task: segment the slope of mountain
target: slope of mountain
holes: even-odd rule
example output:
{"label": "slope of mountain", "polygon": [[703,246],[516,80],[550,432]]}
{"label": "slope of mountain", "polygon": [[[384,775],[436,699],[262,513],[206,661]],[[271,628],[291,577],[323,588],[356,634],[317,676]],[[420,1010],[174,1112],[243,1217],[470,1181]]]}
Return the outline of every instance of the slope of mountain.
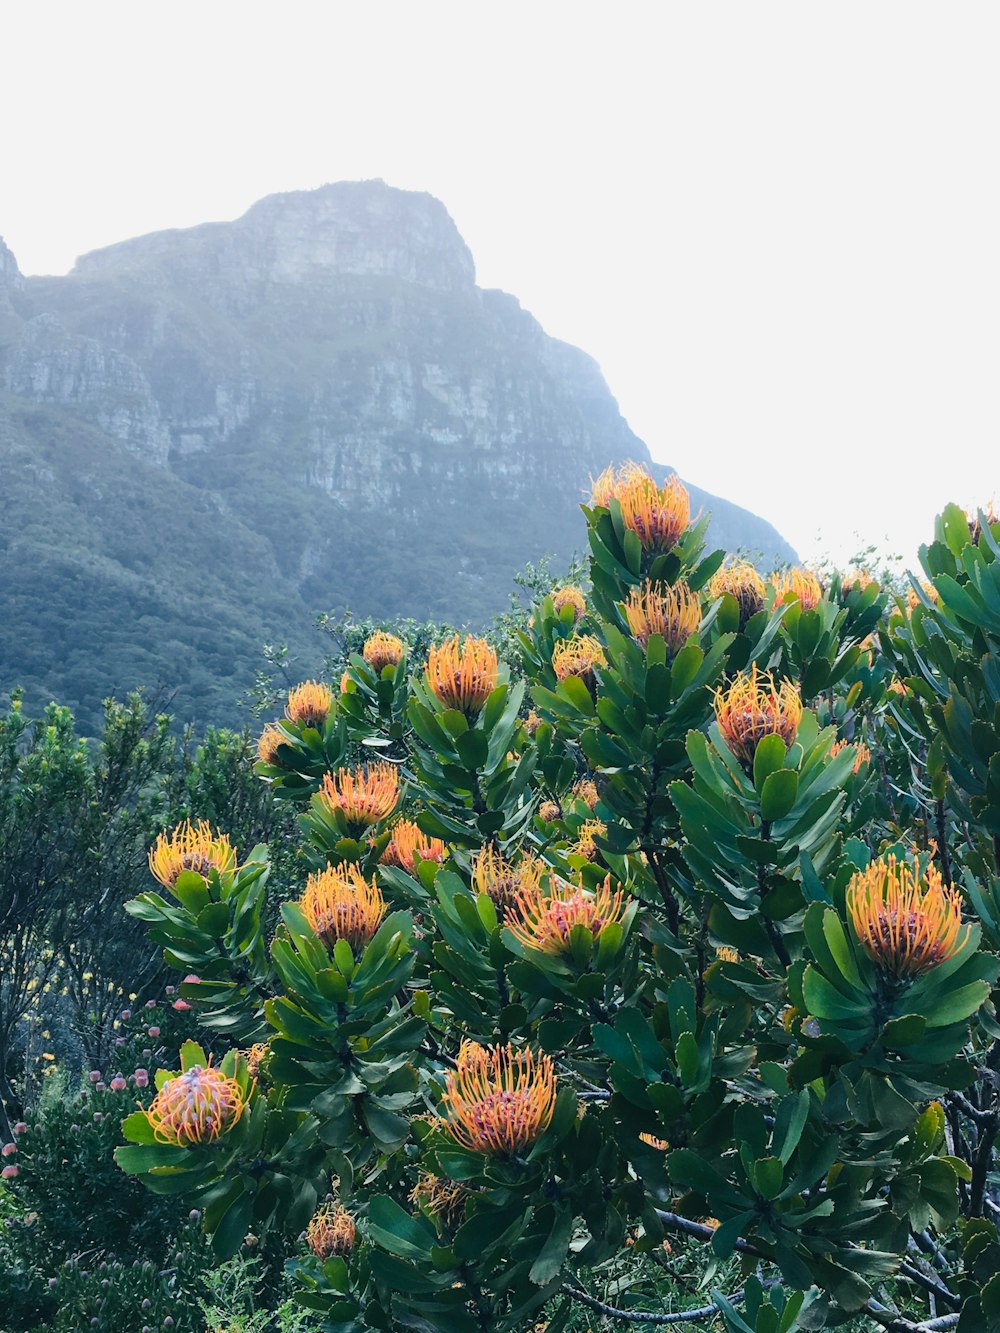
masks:
{"label": "slope of mountain", "polygon": [[[75,705],[92,725],[103,693],[141,683],[174,689],[181,717],[231,719],[236,696],[252,679],[261,642],[287,638],[305,668],[314,667],[323,647],[310,625],[318,611],[350,607],[355,613],[482,622],[506,600],[515,569],[547,552],[564,559],[581,544],[580,502],[588,478],[612,461],[650,456],[623,419],[593,359],[548,335],[511,295],[476,287],[472,257],[443,206],[435,198],[358,181],[263,199],[236,221],[144,236],[84,256],[65,278],[22,277],[11,252],[0,242],[0,609],[7,632],[0,643],[0,687],[24,682],[35,702],[53,695]],[[694,491],[694,502],[714,511],[717,544],[757,548],[771,561],[794,555],[772,527],[738,507]]]}

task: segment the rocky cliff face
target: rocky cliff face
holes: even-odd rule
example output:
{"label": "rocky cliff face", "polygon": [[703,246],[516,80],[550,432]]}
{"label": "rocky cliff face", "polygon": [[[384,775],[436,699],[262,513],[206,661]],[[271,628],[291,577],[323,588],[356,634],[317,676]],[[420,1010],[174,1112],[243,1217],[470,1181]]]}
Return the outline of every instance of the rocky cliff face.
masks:
{"label": "rocky cliff face", "polygon": [[[548,551],[562,558],[582,543],[578,503],[590,477],[612,461],[649,455],[622,418],[596,364],[579,350],[550,338],[512,296],[477,288],[472,257],[444,207],[432,197],[363,181],[263,199],[238,220],[142,237],[83,256],[66,278],[25,278],[0,242],[0,387],[19,466],[50,469],[74,504],[87,505],[73,471],[100,449],[102,480],[141,465],[146,487],[203,516],[191,529],[193,561],[223,514],[267,564],[272,563],[288,613],[306,623],[310,612],[349,605],[358,614],[435,616],[480,622],[505,601],[514,569]],[[722,544],[758,546],[772,559],[791,554],[774,530],[744,511],[731,511],[713,536]],[[137,534],[137,548],[118,557],[127,574],[146,568],[163,583],[154,538]],[[51,439],[71,442],[76,428],[81,442],[75,463],[71,446],[52,459]],[[287,624],[259,624],[259,639],[288,634]]]}

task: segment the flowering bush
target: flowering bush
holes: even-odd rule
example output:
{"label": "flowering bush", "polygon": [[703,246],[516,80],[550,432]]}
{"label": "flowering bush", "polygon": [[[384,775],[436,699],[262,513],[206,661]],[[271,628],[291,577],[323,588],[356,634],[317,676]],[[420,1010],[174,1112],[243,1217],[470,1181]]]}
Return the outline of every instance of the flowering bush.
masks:
{"label": "flowering bush", "polygon": [[[302,1304],[324,1329],[524,1330],[544,1315],[551,1329],[568,1328],[579,1312],[655,1324],[721,1318],[733,1333],[773,1333],[840,1325],[856,1314],[883,1327],[993,1329],[1000,1318],[993,1146],[1000,1126],[994,985],[1000,972],[1000,527],[947,509],[921,559],[931,588],[891,599],[873,579],[832,580],[798,569],[772,580],[703,550],[705,519],[692,523],[684,487],[632,465],[599,477],[587,515],[591,586],[542,597],[506,663],[485,640],[449,636],[418,657],[388,634],[352,655],[338,690],[307,681],[262,736],[257,774],[300,812],[304,854],[315,870],[301,896],[290,892],[273,933],[265,910],[268,850],[235,849],[215,827],[166,834],[150,861],[162,887],[129,905],[185,979],[179,992],[227,1052],[216,1061],[192,1041],[157,1076],[156,1100],[126,1118],[118,1163],[154,1191],[197,1207],[219,1256],[235,1254],[250,1231],[306,1238],[292,1269]],[[695,1301],[664,1257],[672,1246],[711,1294]]]}

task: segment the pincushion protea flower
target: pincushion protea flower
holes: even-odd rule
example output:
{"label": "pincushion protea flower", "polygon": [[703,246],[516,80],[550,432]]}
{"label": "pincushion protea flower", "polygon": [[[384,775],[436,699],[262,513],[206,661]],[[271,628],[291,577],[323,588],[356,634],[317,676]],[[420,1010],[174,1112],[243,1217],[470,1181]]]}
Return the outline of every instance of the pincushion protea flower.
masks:
{"label": "pincushion protea flower", "polygon": [[516,900],[520,892],[532,893],[538,890],[547,867],[534,856],[526,855],[516,862],[509,861],[492,845],[488,845],[474,855],[472,871],[472,887],[474,894],[487,894],[499,913],[504,913]]}
{"label": "pincushion protea flower", "polygon": [[[920,587],[926,599],[936,606],[939,600],[939,594],[933,584],[921,581]],[[907,597],[907,609],[912,613],[917,605],[924,605],[915,588],[911,586],[908,590]]]}
{"label": "pincushion protea flower", "polygon": [[649,1146],[664,1152],[668,1150],[670,1144],[665,1140],[659,1138],[648,1132],[642,1132],[639,1136],[640,1140]]}
{"label": "pincushion protea flower", "polygon": [[610,874],[595,891],[586,890],[581,883],[574,884],[553,876],[545,889],[540,885],[523,887],[516,895],[514,903],[506,910],[506,925],[517,940],[527,948],[551,955],[567,954],[571,951],[570,935],[575,926],[583,926],[596,941],[606,926],[621,920],[625,909],[624,895],[620,888],[612,892]]}
{"label": "pincushion protea flower", "polygon": [[[863,766],[869,763],[872,757],[870,749],[862,742],[857,742],[852,745],[856,753],[852,769],[853,774],[857,774]],[[830,755],[834,757],[843,751],[849,743],[844,740],[838,740],[831,746]]]}
{"label": "pincushion protea flower", "polygon": [[573,852],[591,862],[598,862],[602,853],[595,839],[607,833],[607,826],[603,821],[596,819],[586,820],[579,828],[576,841],[572,848]]}
{"label": "pincushion protea flower", "polygon": [[269,1042],[259,1042],[253,1044],[246,1053],[246,1061],[249,1074],[254,1078],[258,1078],[262,1072],[266,1072],[266,1064],[271,1053]]}
{"label": "pincushion protea flower", "polygon": [[383,631],[376,631],[364,643],[362,654],[365,661],[376,673],[380,673],[387,666],[397,666],[404,656],[407,649],[402,640],[393,634]]}
{"label": "pincushion protea flower", "polygon": [[793,743],[803,711],[801,699],[794,685],[787,680],[777,685],[770,673],[760,672],[755,663],[750,673],[739,673],[732,685],[716,690],[714,705],[716,720],[723,739],[734,756],[748,769],[752,767],[757,745],[764,736],[777,734],[788,747]]}
{"label": "pincushion protea flower", "polygon": [[461,1220],[470,1191],[464,1184],[423,1171],[410,1195],[411,1203],[446,1226],[451,1227]]}
{"label": "pincushion protea flower", "polygon": [[579,678],[590,687],[594,684],[594,668],[606,666],[606,659],[602,645],[596,637],[589,635],[575,635],[559,642],[554,649],[551,661],[557,680],[562,681],[572,676]]}
{"label": "pincushion protea flower", "polygon": [[400,867],[408,873],[413,873],[418,854],[420,860],[427,860],[439,863],[443,861],[447,853],[446,845],[442,840],[423,833],[413,821],[401,819],[393,826],[391,840],[381,858],[382,864]]}
{"label": "pincushion protea flower", "polygon": [[158,1091],[146,1114],[157,1142],[175,1146],[191,1146],[214,1143],[238,1122],[246,1105],[246,1095],[238,1082],[210,1065],[195,1065],[185,1071],[168,1079]]}
{"label": "pincushion protea flower", "polygon": [[426,676],[429,689],[444,706],[464,713],[468,716],[478,714],[497,685],[499,666],[496,651],[484,640],[467,634],[463,644],[456,635],[429,649]]}
{"label": "pincushion protea flower", "polygon": [[793,568],[782,573],[775,578],[776,599],[779,603],[788,600],[798,600],[803,611],[809,611],[815,609],[822,597],[822,587],[817,577],[811,571],[800,568]]}
{"label": "pincushion protea flower", "polygon": [[207,879],[213,869],[221,875],[233,871],[236,865],[236,854],[226,835],[212,831],[209,821],[200,821],[195,824],[188,820],[177,826],[169,835],[161,832],[148,858],[151,873],[165,888],[172,889],[180,874],[185,871],[192,871]]}
{"label": "pincushion protea flower", "polygon": [[646,467],[630,462],[623,465],[616,473],[613,467],[606,469],[593,484],[592,499],[595,505],[608,506],[612,498],[618,500],[625,526],[636,533],[644,550],[667,551],[675,545],[690,523],[690,498],[679,478],[673,473],[660,488]]}
{"label": "pincushion protea flower", "polygon": [[550,823],[560,819],[562,813],[559,804],[553,800],[549,799],[541,802],[538,808],[538,815],[545,822]]}
{"label": "pincushion protea flower", "polygon": [[318,793],[319,802],[332,814],[340,814],[348,826],[354,829],[362,829],[372,826],[392,813],[399,798],[399,774],[396,765],[382,762],[353,769],[341,769],[325,775],[322,787]]}
{"label": "pincushion protea flower", "polygon": [[285,711],[288,718],[293,723],[318,728],[325,722],[334,704],[333,692],[327,684],[309,680],[298,685],[289,692]]}
{"label": "pincushion protea flower", "polygon": [[355,952],[363,948],[375,934],[386,912],[386,904],[373,877],[369,883],[354,864],[331,866],[308,877],[305,890],[299,904],[311,929],[332,949],[339,939],[345,939]]}
{"label": "pincushion protea flower", "polygon": [[354,690],[355,684],[349,669],[345,669],[341,675],[339,683],[339,691],[341,696]]}
{"label": "pincushion protea flower", "polygon": [[357,1235],[357,1229],[353,1218],[343,1206],[326,1203],[320,1207],[310,1220],[306,1230],[306,1242],[313,1255],[322,1260],[337,1256],[346,1256],[354,1246]]}
{"label": "pincushion protea flower", "polygon": [[521,1153],[535,1143],[551,1122],[556,1097],[556,1082],[551,1058],[509,1045],[488,1048],[471,1041],[463,1041],[454,1070],[448,1073],[442,1103],[445,1125],[457,1143],[473,1151],[495,1156],[507,1156]]}
{"label": "pincushion protea flower", "polygon": [[856,873],[849,882],[846,893],[847,910],[857,938],[865,952],[882,972],[896,978],[913,978],[931,970],[954,955],[968,939],[970,927],[962,924],[961,897],[955,890],[946,887],[938,869],[931,864],[921,876],[891,855],[886,859],[872,862],[866,870]]}
{"label": "pincushion protea flower", "polygon": [[551,593],[554,611],[559,615],[567,605],[572,608],[574,624],[579,622],[586,611],[586,601],[582,590],[573,585],[568,585],[555,590]]}
{"label": "pincushion protea flower", "polygon": [[716,961],[739,962],[740,955],[736,949],[730,946],[723,945],[716,948]]}
{"label": "pincushion protea flower", "polygon": [[720,568],[708,583],[709,596],[714,599],[729,594],[737,601],[741,628],[764,607],[766,600],[766,586],[763,579],[751,563],[745,561],[736,561],[731,565]]}
{"label": "pincushion protea flower", "polygon": [[684,582],[670,586],[663,586],[647,582],[632,589],[622,607],[633,638],[645,648],[652,634],[660,635],[665,641],[668,650],[673,656],[685,645],[691,635],[697,632],[701,622],[701,608],[699,599]]}
{"label": "pincushion protea flower", "polygon": [[599,794],[595,782],[590,778],[581,778],[571,788],[571,797],[577,801],[582,801],[591,811],[598,804]]}
{"label": "pincushion protea flower", "polygon": [[278,753],[279,746],[288,745],[288,740],[275,723],[267,723],[257,743],[257,755],[260,762],[270,766],[279,766]]}

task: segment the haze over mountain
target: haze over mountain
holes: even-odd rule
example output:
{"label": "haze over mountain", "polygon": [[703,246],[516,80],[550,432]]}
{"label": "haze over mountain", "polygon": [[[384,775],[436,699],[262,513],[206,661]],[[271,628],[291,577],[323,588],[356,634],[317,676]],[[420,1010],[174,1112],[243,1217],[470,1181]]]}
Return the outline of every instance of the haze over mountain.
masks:
{"label": "haze over mountain", "polygon": [[[142,684],[176,690],[175,710],[185,719],[232,721],[234,700],[253,678],[263,641],[287,639],[305,671],[316,668],[324,647],[312,623],[322,610],[481,623],[506,602],[515,570],[549,552],[563,561],[584,543],[579,505],[588,480],[610,462],[650,455],[626,423],[595,362],[582,351],[549,337],[511,295],[476,287],[472,256],[438,200],[369,180],[262,199],[239,220],[144,236],[83,256],[65,277],[25,277],[0,241],[0,613],[0,686],[26,685],[33,706],[53,697],[72,704],[92,727],[104,694]],[[693,503],[713,511],[712,542],[761,552],[766,563],[795,556],[771,526],[743,509],[692,488]]]}

